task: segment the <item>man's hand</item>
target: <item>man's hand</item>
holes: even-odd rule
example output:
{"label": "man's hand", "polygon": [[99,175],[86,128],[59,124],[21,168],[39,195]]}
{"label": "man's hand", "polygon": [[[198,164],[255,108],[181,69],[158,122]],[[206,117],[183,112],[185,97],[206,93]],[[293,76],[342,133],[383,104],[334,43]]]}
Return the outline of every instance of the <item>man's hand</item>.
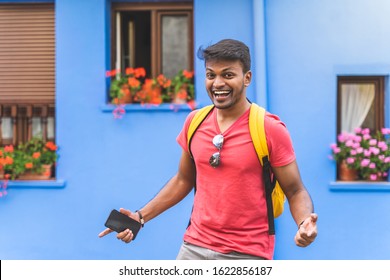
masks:
{"label": "man's hand", "polygon": [[309,216],[309,217],[305,219],[301,225],[299,227],[294,239],[297,246],[301,247],[305,247],[311,244],[315,239],[317,235],[317,225],[316,223],[318,218],[317,214],[313,213]]}
{"label": "man's hand", "polygon": [[[122,232],[118,233],[116,237],[126,243],[130,243],[131,242],[133,238],[133,234],[131,230],[127,229]],[[138,222],[139,218],[138,215],[135,214],[128,210],[121,208],[120,207],[119,211],[124,214],[128,216],[133,219],[137,220]],[[107,228],[97,235],[100,237],[100,238],[105,236],[113,232],[114,231],[109,228]]]}

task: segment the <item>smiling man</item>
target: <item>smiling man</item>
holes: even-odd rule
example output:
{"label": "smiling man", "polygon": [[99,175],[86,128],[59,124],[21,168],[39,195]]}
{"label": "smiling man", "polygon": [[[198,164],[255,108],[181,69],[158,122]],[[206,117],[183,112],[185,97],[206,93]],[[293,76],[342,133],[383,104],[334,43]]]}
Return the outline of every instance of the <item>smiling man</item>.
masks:
{"label": "smiling man", "polygon": [[[221,260],[242,259],[273,259],[275,236],[269,232],[269,227],[262,168],[257,156],[249,130],[249,114],[252,104],[247,100],[246,91],[251,82],[252,76],[249,48],[241,41],[226,39],[204,49],[199,48],[198,57],[204,60],[206,72],[205,86],[214,107],[198,127],[191,140],[191,151],[188,145],[188,130],[197,110],[190,113],[186,120],[177,140],[183,150],[178,171],[154,198],[141,209],[134,213],[121,208],[121,212],[144,223],[157,216],[180,201],[196,186],[193,209],[188,227],[184,236],[184,241],[176,259],[217,259]],[[297,246],[306,247],[314,241],[317,235],[317,219],[310,196],[303,184],[299,172],[291,139],[285,126],[277,116],[267,112],[264,119],[264,125],[272,171],[282,188],[289,202],[290,210],[298,228],[294,238]],[[117,238],[127,243],[133,239],[133,234],[129,229],[117,234]],[[98,235],[104,236],[113,230],[107,229]]]}

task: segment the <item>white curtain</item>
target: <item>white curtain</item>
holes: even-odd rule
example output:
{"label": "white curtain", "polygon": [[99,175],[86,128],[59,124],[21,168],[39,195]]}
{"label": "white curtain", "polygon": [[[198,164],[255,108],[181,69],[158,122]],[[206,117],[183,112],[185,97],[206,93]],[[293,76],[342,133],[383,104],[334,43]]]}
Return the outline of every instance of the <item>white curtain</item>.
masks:
{"label": "white curtain", "polygon": [[[32,136],[37,137],[41,137],[43,133],[42,119],[38,117],[34,117],[36,118],[32,118]],[[48,117],[47,120],[47,137],[50,138],[54,138],[54,118],[52,117]]]}
{"label": "white curtain", "polygon": [[346,132],[353,133],[355,128],[360,127],[364,121],[369,111],[374,100],[375,94],[375,89],[374,84],[343,84],[341,88],[341,131]]}
{"label": "white curtain", "polygon": [[12,120],[13,119],[4,117],[3,116],[1,124],[2,138],[5,139],[12,139]]}

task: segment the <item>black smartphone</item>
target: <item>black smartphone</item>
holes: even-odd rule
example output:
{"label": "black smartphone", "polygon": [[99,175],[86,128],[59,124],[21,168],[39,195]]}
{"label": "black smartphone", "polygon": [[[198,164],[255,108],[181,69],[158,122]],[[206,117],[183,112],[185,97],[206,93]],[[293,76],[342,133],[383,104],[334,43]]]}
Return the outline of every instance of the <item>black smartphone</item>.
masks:
{"label": "black smartphone", "polygon": [[133,240],[135,239],[141,227],[141,223],[116,210],[117,209],[113,209],[110,214],[105,223],[105,226],[119,233],[120,232],[124,231],[125,229],[129,229],[132,231],[133,235]]}

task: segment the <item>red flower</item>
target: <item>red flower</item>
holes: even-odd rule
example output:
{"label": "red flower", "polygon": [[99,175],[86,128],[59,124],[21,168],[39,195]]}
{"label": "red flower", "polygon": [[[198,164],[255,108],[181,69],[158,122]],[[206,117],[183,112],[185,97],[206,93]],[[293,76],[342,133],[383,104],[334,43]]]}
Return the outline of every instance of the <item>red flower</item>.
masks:
{"label": "red flower", "polygon": [[28,170],[29,169],[33,168],[33,163],[29,162],[25,164],[25,166]]}
{"label": "red flower", "polygon": [[131,86],[129,87],[136,88],[140,86],[140,81],[137,79],[133,77],[129,77],[131,78],[128,78],[128,84]]}
{"label": "red flower", "polygon": [[128,75],[134,74],[134,69],[132,68],[126,68],[125,70],[125,74]]}
{"label": "red flower", "polygon": [[134,74],[136,78],[144,77],[146,76],[146,72],[144,68],[140,67],[135,69],[134,70]]}
{"label": "red flower", "polygon": [[32,156],[34,159],[38,159],[41,155],[41,153],[39,152],[34,152]]}
{"label": "red flower", "polygon": [[186,99],[187,97],[187,91],[184,89],[180,89],[177,93],[177,94],[176,96],[181,99]]}
{"label": "red flower", "polygon": [[161,74],[157,76],[157,81],[162,87],[166,88],[170,86],[171,84],[171,80],[166,78],[163,74]]}
{"label": "red flower", "polygon": [[195,72],[191,71],[183,70],[183,76],[187,78],[187,79],[191,79],[193,77],[194,73]]}
{"label": "red flower", "polygon": [[192,101],[187,102],[187,104],[191,110],[194,110],[196,107],[196,102],[194,100],[190,100]]}
{"label": "red flower", "polygon": [[7,152],[12,153],[14,151],[14,147],[11,145],[6,146],[4,147],[4,151]]}
{"label": "red flower", "polygon": [[13,163],[13,158],[12,158],[8,156],[4,159],[4,165],[12,165]]}
{"label": "red flower", "polygon": [[112,70],[106,71],[106,77],[112,77],[118,75],[116,74],[120,72],[120,69],[116,69]]}
{"label": "red flower", "polygon": [[50,141],[46,143],[45,147],[52,151],[56,151],[57,150],[57,146],[52,142]]}

